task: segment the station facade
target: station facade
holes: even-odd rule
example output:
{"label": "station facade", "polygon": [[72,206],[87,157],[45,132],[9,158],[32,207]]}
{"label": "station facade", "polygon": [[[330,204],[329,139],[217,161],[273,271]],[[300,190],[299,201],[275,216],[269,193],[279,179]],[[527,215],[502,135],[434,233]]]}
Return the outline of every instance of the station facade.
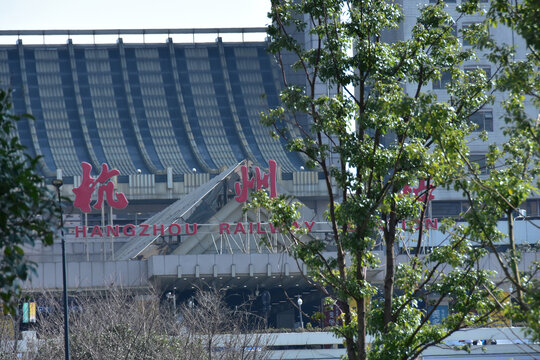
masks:
{"label": "station facade", "polygon": [[[174,292],[179,303],[190,298],[197,287],[211,286],[226,289],[229,304],[250,303],[253,311],[265,316],[272,327],[289,328],[299,325],[298,311],[290,300],[302,296],[306,314],[321,311],[321,295],[306,282],[307,268],[288,254],[289,238],[270,225],[263,211],[242,211],[249,193],[259,188],[267,189],[271,195],[286,194],[303,203],[302,215],[297,225],[307,229],[306,237],[326,239],[331,231],[323,216],[328,200],[325,184],[319,172],[306,170],[303,156],[286,151],[283,141],[273,139],[260,121],[260,113],[278,105],[282,81],[278,64],[266,51],[266,41],[225,42],[216,32],[216,41],[176,43],[170,36],[162,43],[125,43],[120,36],[114,44],[76,44],[69,38],[65,44],[24,44],[24,38],[13,45],[0,45],[0,87],[13,89],[14,112],[34,114],[35,121],[24,119],[17,124],[20,139],[30,154],[42,156],[41,171],[47,180],[63,179],[62,195],[71,199],[64,207],[66,232],[69,290],[105,290],[111,286],[121,286],[142,291],[149,286],[156,286],[164,294]],[[23,285],[28,292],[62,288],[60,239],[51,247],[38,246],[24,250],[38,265],[38,273]],[[466,204],[458,193],[436,188],[425,224],[428,232],[425,248],[444,244],[445,238],[438,228],[439,221],[446,217],[459,218]],[[532,223],[540,218],[540,198],[531,198],[524,204],[523,221],[515,221],[517,244],[537,244],[540,239],[540,229]],[[501,138],[501,108],[481,110],[479,120],[494,142]],[[368,277],[376,283],[384,279],[383,267],[369,271]],[[538,251],[524,253],[522,267],[538,260]],[[497,261],[488,255],[484,266],[497,270]],[[200,30],[167,30],[164,34],[204,32]],[[407,37],[406,30],[392,35],[397,40]],[[266,29],[235,29],[242,34]],[[106,31],[88,31],[88,34],[109,35]],[[484,148],[472,146],[481,158]],[[406,20],[413,16],[412,8],[407,10]],[[438,84],[433,84],[433,92],[442,91]],[[421,189],[418,183],[411,190]]]}

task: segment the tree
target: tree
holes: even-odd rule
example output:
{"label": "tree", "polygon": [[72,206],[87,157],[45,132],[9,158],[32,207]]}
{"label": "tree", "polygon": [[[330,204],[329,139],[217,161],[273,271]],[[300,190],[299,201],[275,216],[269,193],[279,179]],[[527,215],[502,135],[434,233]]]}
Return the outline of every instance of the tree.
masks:
{"label": "tree", "polygon": [[[515,244],[514,223],[516,215],[536,227],[540,225],[529,217],[520,209],[530,195],[539,194],[540,154],[540,119],[538,112],[540,105],[540,43],[538,35],[540,28],[538,21],[540,14],[540,4],[534,1],[512,2],[497,0],[492,2],[485,20],[481,26],[485,29],[503,24],[514,30],[523,38],[526,48],[526,55],[520,58],[515,56],[518,49],[514,46],[498,43],[482,31],[475,38],[471,39],[480,50],[488,52],[488,57],[498,68],[494,84],[498,91],[505,93],[506,97],[502,104],[506,112],[504,120],[506,124],[504,132],[506,139],[502,144],[492,144],[487,155],[487,165],[492,169],[487,177],[474,176],[456,184],[469,198],[470,210],[466,215],[467,221],[483,235],[480,241],[494,253],[513,290],[514,301],[500,305],[514,321],[528,324],[532,341],[540,341],[540,282],[538,278],[540,271],[539,262],[533,262],[530,267],[524,271],[518,267],[523,250],[531,250]],[[507,232],[502,232],[497,229],[496,222],[503,217],[507,222]],[[508,245],[509,251],[505,253],[498,250],[501,244]],[[527,110],[526,103],[534,105],[534,114]],[[534,249],[538,252],[538,243]]]}
{"label": "tree", "polygon": [[[329,199],[327,218],[332,228],[332,246],[336,248],[335,256],[326,257],[323,252],[329,245],[322,240],[301,238],[291,226],[298,214],[297,205],[289,206],[287,198],[270,199],[260,191],[249,206],[271,209],[271,222],[291,233],[294,244],[291,250],[295,256],[307,264],[311,281],[336,302],[342,312],[342,325],[336,327],[335,332],[344,338],[348,359],[415,359],[427,347],[440,343],[453,332],[463,327],[489,324],[493,312],[504,297],[492,280],[492,273],[479,267],[479,262],[487,253],[482,232],[470,225],[460,225],[447,218],[442,229],[447,235],[447,241],[426,254],[421,254],[425,233],[424,221],[432,188],[462,189],[466,179],[480,175],[479,165],[469,161],[468,143],[475,126],[468,118],[491,100],[492,80],[481,70],[466,73],[460,67],[464,60],[476,57],[472,50],[464,50],[453,32],[455,21],[444,10],[444,2],[423,6],[409,39],[389,43],[384,41],[403,21],[402,9],[395,2],[330,0],[273,1],[270,16],[273,22],[267,31],[271,39],[270,48],[282,64],[285,87],[281,94],[282,105],[262,115],[262,122],[274,128],[274,135],[286,138],[290,150],[305,154],[308,165],[323,173]],[[379,266],[379,259],[373,251],[378,244],[384,247],[384,283],[381,289],[369,281],[368,271]],[[441,78],[444,72],[450,74],[451,80],[446,87],[449,100],[439,99],[435,93],[426,90],[426,85]],[[439,325],[431,324],[430,317],[442,302],[449,302],[452,313]],[[281,59],[291,55],[296,57],[292,69],[301,75],[306,84],[289,82],[291,71]],[[417,223],[416,246],[409,248],[403,244],[404,235],[414,232]],[[478,1],[459,6],[463,15],[478,12]],[[396,251],[400,247],[410,259],[407,263],[396,264]],[[466,33],[467,39],[480,37],[482,28],[472,27]],[[327,95],[320,95],[316,87],[327,86]],[[366,343],[366,334],[374,336],[369,350]],[[407,230],[402,230],[403,221],[413,225]],[[305,47],[304,38],[309,38],[312,47]],[[356,310],[351,307],[352,299],[357,305]]]}
{"label": "tree", "polygon": [[15,317],[11,314],[7,314],[0,313],[0,359],[13,359],[20,350],[20,345],[18,340],[21,335],[19,324],[22,320],[22,314],[20,311]]}
{"label": "tree", "polygon": [[[178,312],[169,298],[160,296],[154,289],[139,289],[135,291],[112,286],[105,291],[91,291],[71,297],[70,314],[70,339],[71,355],[73,359],[120,359],[208,360],[224,359],[257,360],[266,358],[267,339],[261,334],[247,333],[243,330],[256,328],[257,321],[247,324],[248,317],[247,312],[229,309],[224,302],[222,292],[216,290],[198,291],[189,304],[181,305]],[[36,327],[39,339],[33,350],[26,354],[27,358],[35,360],[58,358],[62,358],[64,349],[60,336],[63,326],[62,301],[50,292],[42,295],[41,302],[43,311],[39,314]]]}
{"label": "tree", "polygon": [[[59,216],[59,208],[52,195],[44,185],[44,179],[38,175],[38,158],[32,157],[26,153],[16,134],[16,122],[22,118],[13,114],[10,99],[10,92],[0,89],[0,202],[2,206],[0,213],[0,250],[3,254],[0,258],[0,303],[3,307],[3,312],[14,314],[17,308],[17,300],[20,296],[20,281],[24,281],[35,269],[35,265],[24,257],[23,246],[33,246],[36,241],[40,241],[44,244],[49,245],[53,243],[53,234],[56,222],[52,220]],[[28,121],[32,120],[31,116],[25,115],[21,117]]]}
{"label": "tree", "polygon": [[[69,321],[71,356],[75,359],[195,359],[206,359],[201,354],[201,343],[182,333],[180,327],[170,307],[160,305],[159,296],[153,290],[137,293],[117,287],[112,287],[103,292],[93,291],[71,297]],[[28,354],[28,358],[37,360],[63,357],[64,345],[59,336],[64,326],[61,300],[51,293],[45,293],[41,302],[45,311],[40,312],[37,322],[37,331],[40,339],[35,352]]]}
{"label": "tree", "polygon": [[266,359],[268,354],[267,347],[271,339],[259,331],[264,328],[263,319],[251,313],[241,306],[234,309],[228,308],[225,302],[223,291],[211,288],[207,290],[198,289],[195,297],[182,305],[180,309],[182,324],[190,333],[199,338],[204,349],[205,358],[209,360],[251,360]]}

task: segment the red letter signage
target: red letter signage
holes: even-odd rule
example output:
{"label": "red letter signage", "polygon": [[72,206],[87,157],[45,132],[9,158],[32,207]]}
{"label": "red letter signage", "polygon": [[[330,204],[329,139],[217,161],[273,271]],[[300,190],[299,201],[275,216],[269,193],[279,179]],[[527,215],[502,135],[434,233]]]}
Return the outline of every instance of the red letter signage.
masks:
{"label": "red letter signage", "polygon": [[413,193],[417,199],[417,200],[421,202],[425,202],[426,198],[426,194],[428,195],[428,199],[426,200],[430,201],[434,199],[435,197],[432,193],[435,188],[434,186],[430,185],[429,190],[424,179],[423,179],[419,181],[418,187],[413,189],[410,185],[406,185],[402,190],[403,194],[407,195]]}
{"label": "red letter signage", "polygon": [[235,189],[236,195],[235,200],[238,202],[243,202],[247,201],[248,193],[248,189],[253,189],[260,190],[263,186],[269,188],[270,188],[270,197],[273,198],[277,197],[276,182],[276,174],[277,164],[275,160],[269,160],[269,174],[263,173],[262,177],[260,167],[256,167],[256,176],[250,179],[249,176],[247,166],[241,166],[241,177],[242,185],[239,182],[235,183]]}
{"label": "red letter signage", "polygon": [[81,184],[79,187],[72,190],[75,196],[74,206],[86,213],[91,212],[90,204],[92,195],[95,190],[97,185],[100,184],[98,191],[98,199],[92,208],[101,209],[105,193],[106,195],[106,202],[112,207],[118,209],[123,209],[129,204],[124,194],[119,192],[117,193],[114,192],[114,184],[108,180],[121,173],[116,169],[109,170],[107,163],[102,165],[102,171],[96,180],[90,176],[92,165],[82,161],[81,166],[83,170],[83,175]]}

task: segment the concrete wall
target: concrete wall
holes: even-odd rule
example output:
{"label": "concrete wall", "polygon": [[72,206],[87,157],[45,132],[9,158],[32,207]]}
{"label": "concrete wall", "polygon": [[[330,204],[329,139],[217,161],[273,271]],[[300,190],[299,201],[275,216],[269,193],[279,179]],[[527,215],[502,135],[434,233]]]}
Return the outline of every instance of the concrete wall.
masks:
{"label": "concrete wall", "polygon": [[[85,289],[103,289],[111,286],[134,287],[141,287],[148,286],[148,282],[147,261],[96,261],[92,262],[67,262],[67,284],[69,291],[73,291]],[[62,289],[63,285],[62,276],[62,262],[46,262],[38,264],[36,275],[31,276],[22,286],[27,290],[35,290],[39,291],[45,289],[53,290]]]}

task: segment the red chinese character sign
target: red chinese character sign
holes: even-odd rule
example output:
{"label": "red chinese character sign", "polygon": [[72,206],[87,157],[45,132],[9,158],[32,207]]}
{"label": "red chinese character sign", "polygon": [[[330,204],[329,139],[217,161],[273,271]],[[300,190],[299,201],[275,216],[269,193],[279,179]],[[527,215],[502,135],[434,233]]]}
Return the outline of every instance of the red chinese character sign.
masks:
{"label": "red chinese character sign", "polygon": [[405,185],[405,186],[402,191],[404,195],[408,195],[412,193],[414,194],[417,200],[421,202],[425,202],[426,198],[426,194],[428,195],[428,199],[426,200],[430,201],[434,199],[435,197],[432,193],[436,186],[430,185],[428,189],[426,182],[423,178],[422,180],[420,180],[417,188],[413,188],[409,185]]}
{"label": "red chinese character sign", "polygon": [[95,190],[98,189],[98,198],[96,202],[93,206],[94,209],[101,209],[105,194],[107,203],[112,207],[118,209],[123,209],[129,204],[124,194],[120,192],[115,192],[113,183],[109,180],[113,177],[118,175],[121,173],[116,169],[109,170],[108,164],[102,164],[102,169],[100,174],[96,179],[92,178],[90,174],[92,169],[92,165],[83,161],[81,165],[83,172],[82,181],[80,186],[72,190],[75,196],[74,206],[86,213],[91,212],[90,201],[91,203],[91,197]]}
{"label": "red chinese character sign", "polygon": [[241,166],[241,179],[242,183],[239,182],[235,183],[235,189],[236,195],[235,200],[238,202],[246,202],[248,197],[248,190],[253,189],[260,190],[263,186],[270,189],[270,197],[273,198],[277,197],[276,182],[276,176],[277,164],[275,160],[269,160],[269,174],[262,173],[259,167],[256,167],[255,172],[255,176],[250,179],[247,166]]}

